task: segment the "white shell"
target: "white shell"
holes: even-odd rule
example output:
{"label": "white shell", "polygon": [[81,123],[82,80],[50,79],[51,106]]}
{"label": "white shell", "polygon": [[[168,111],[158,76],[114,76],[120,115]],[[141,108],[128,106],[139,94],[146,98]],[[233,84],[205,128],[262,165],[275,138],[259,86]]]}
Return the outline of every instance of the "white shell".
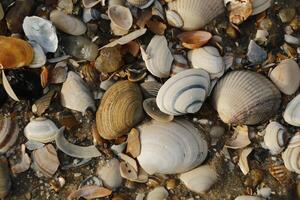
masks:
{"label": "white shell", "polygon": [[156,188],[149,192],[147,196],[146,200],[166,200],[168,196],[168,191],[163,187],[156,187]]}
{"label": "white shell", "polygon": [[133,18],[131,12],[127,7],[120,5],[112,5],[114,6],[110,6],[108,10],[108,16],[111,21],[111,28],[114,34],[117,35],[123,35],[127,34],[133,23]]}
{"label": "white shell", "polygon": [[97,174],[101,179],[106,187],[108,187],[114,189],[118,188],[122,183],[122,179],[119,168],[120,168],[120,163],[117,159],[113,158],[114,159],[109,160],[105,165],[97,169]]}
{"label": "white shell", "polygon": [[85,8],[90,8],[96,5],[102,1],[103,0],[82,0],[82,2]]}
{"label": "white shell", "polygon": [[272,0],[253,0],[252,2],[252,6],[253,8],[252,15],[255,15],[260,13],[266,10],[270,7],[271,7],[272,3]]}
{"label": "white shell", "polygon": [[95,104],[92,93],[90,91],[85,83],[81,78],[81,77],[74,72],[70,71],[67,76],[67,80],[63,83],[61,91],[61,103],[64,107],[84,113],[85,113],[86,109],[91,108],[94,112],[96,109]]}
{"label": "white shell", "polygon": [[31,16],[33,17],[25,17],[24,21],[23,22],[23,29],[26,36],[29,40],[37,42],[43,49],[45,53],[50,52],[55,52],[58,46],[58,40],[55,27],[53,25],[50,21],[36,16]]}
{"label": "white shell", "polygon": [[149,174],[159,173],[164,174],[173,174],[185,172],[201,164],[206,158],[208,150],[207,142],[203,138],[201,132],[192,125],[194,124],[182,119],[181,120],[177,120],[167,123],[163,123],[155,121],[148,122],[138,127],[140,132],[141,148],[141,153],[137,158],[141,167]]}
{"label": "white shell", "polygon": [[37,43],[33,41],[29,41],[29,42],[31,45],[34,51],[34,57],[32,63],[28,66],[31,68],[39,68],[43,66],[46,62],[46,56],[41,46]]}
{"label": "white shell", "polygon": [[127,0],[127,2],[128,2],[132,5],[138,7],[142,9],[144,9],[150,6],[154,1],[155,0]]}
{"label": "white shell", "polygon": [[300,85],[300,70],[299,66],[296,61],[289,59],[287,59],[282,61],[279,65],[274,68],[269,75],[274,84],[278,87],[280,91],[287,95],[291,95],[295,93],[298,89]]}
{"label": "white shell", "polygon": [[291,100],[288,104],[283,114],[283,117],[286,122],[291,125],[295,126],[300,127],[300,94],[299,94]]}
{"label": "white shell", "polygon": [[181,72],[172,77],[166,81],[160,89],[156,98],[157,104],[160,110],[165,113],[171,115],[181,115],[189,113],[194,113],[198,111],[201,107],[208,94],[210,86],[210,81],[209,74],[205,71],[201,69],[189,69]]}
{"label": "white shell", "polygon": [[165,37],[166,36],[155,35],[151,40],[145,52],[143,48],[141,46],[141,49],[142,57],[145,62],[147,68],[150,73],[157,77],[161,78],[165,78],[169,77],[172,64],[173,60],[173,57],[168,47],[168,43]]}
{"label": "white shell", "polygon": [[45,143],[51,142],[55,140],[55,137],[59,130],[55,124],[49,119],[48,119],[41,117],[39,118],[35,118],[30,121],[26,126],[24,130],[24,134],[25,136],[28,140],[32,140],[40,142]]}
{"label": "white shell", "polygon": [[199,193],[204,193],[208,191],[214,183],[216,183],[218,176],[217,172],[213,168],[208,165],[203,165],[188,172],[184,173],[179,176],[180,179],[188,189],[194,192]]}
{"label": "white shell", "polygon": [[179,14],[172,10],[167,10],[166,13],[166,17],[169,25],[170,25],[177,28],[182,28],[184,24],[183,20]]}
{"label": "white shell", "polygon": [[80,20],[73,16],[65,14],[64,12],[57,10],[53,10],[50,14],[50,20],[52,21],[56,28],[60,30],[65,33],[72,35],[81,35],[85,33],[87,29],[86,25]]}
{"label": "white shell", "polygon": [[172,75],[174,75],[180,72],[190,68],[188,64],[188,62],[186,58],[181,54],[175,54],[174,56],[173,54],[174,60],[174,61],[172,65],[171,74]]}
{"label": "white shell", "polygon": [[188,53],[188,58],[194,68],[197,68],[206,70],[210,75],[212,79],[221,77],[224,73],[225,68],[225,64],[222,57],[220,55],[218,50],[214,47],[210,46],[205,46],[207,47],[197,48],[199,49],[190,50]]}
{"label": "white shell", "polygon": [[290,43],[288,44],[300,45],[300,38],[298,37],[297,37],[287,34],[284,35],[285,42]]}
{"label": "white shell", "polygon": [[172,10],[178,13],[181,17],[184,23],[183,28],[185,30],[196,30],[201,28],[211,21],[212,20],[219,15],[224,12],[225,8],[224,10],[223,0],[176,0],[169,3],[168,4],[169,10]]}
{"label": "white shell", "polygon": [[286,130],[282,125],[277,122],[270,122],[267,126],[265,130],[264,142],[267,147],[272,155],[276,155],[282,152],[284,148],[285,144],[285,138]]}
{"label": "white shell", "polygon": [[234,199],[236,200],[264,200],[262,198],[255,196],[245,195],[241,195],[243,196],[239,196]]}
{"label": "white shell", "polygon": [[290,171],[300,174],[300,159],[299,161],[300,153],[300,133],[298,132],[297,134],[292,137],[287,148],[282,154],[282,158],[284,162],[285,167]]}

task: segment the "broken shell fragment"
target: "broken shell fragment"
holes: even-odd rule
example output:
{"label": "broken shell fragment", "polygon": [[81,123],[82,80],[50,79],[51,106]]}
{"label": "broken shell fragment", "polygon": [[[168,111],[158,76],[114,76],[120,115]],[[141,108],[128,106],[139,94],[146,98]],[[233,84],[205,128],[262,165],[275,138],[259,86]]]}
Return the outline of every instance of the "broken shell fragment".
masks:
{"label": "broken shell fragment", "polygon": [[253,149],[252,147],[248,147],[244,149],[240,152],[238,165],[239,165],[240,168],[244,175],[248,175],[246,174],[250,171],[248,161],[248,157],[252,151]]}
{"label": "broken shell fragment", "polygon": [[120,168],[120,163],[116,158],[109,160],[105,165],[98,168],[97,170],[97,174],[101,179],[106,187],[114,189],[118,188],[122,183],[122,179],[119,168]]}
{"label": "broken shell fragment", "polygon": [[156,187],[156,188],[149,192],[146,198],[146,200],[163,200],[167,199],[167,198],[169,195],[167,190],[163,187]]}
{"label": "broken shell fragment", "polygon": [[178,35],[177,34],[177,38],[181,41],[181,45],[186,48],[191,49],[195,49],[205,45],[210,40],[212,36],[211,33],[204,31],[192,31],[190,32],[184,32]]}
{"label": "broken shell fragment", "polygon": [[109,73],[117,71],[123,65],[123,61],[121,51],[119,47],[108,47],[110,48],[105,48],[101,50],[99,55],[96,60],[95,64],[95,68],[100,72]]}
{"label": "broken shell fragment", "polygon": [[3,117],[0,121],[0,153],[5,153],[13,146],[17,139],[19,131],[19,128],[17,123],[14,119],[13,121],[10,116],[6,117]]}
{"label": "broken shell fragment", "polygon": [[177,54],[173,55],[174,57],[174,61],[172,65],[171,73],[171,77],[172,76],[182,71],[189,69],[191,67],[188,64],[188,62],[186,58],[181,54]]}
{"label": "broken shell fragment", "polygon": [[153,119],[162,122],[169,122],[173,120],[174,118],[174,116],[173,115],[169,115],[162,112],[161,112],[156,103],[156,99],[154,98],[149,98],[144,100],[143,105],[144,111]]}
{"label": "broken shell fragment", "polygon": [[243,148],[251,144],[249,137],[248,127],[244,125],[245,126],[237,126],[234,131],[234,134],[230,140],[226,142],[225,147],[233,149],[238,149]]}
{"label": "broken shell fragment", "polygon": [[13,174],[21,173],[26,171],[30,168],[31,160],[29,156],[25,151],[26,149],[26,147],[23,143],[21,146],[21,150],[22,154],[21,157],[21,161],[18,163],[12,166],[11,165],[11,170]]}
{"label": "broken shell fragment", "polygon": [[140,9],[144,9],[150,6],[154,1],[155,0],[127,0],[127,2],[136,7],[139,7]]}
{"label": "broken shell fragment", "polygon": [[127,153],[129,153],[132,157],[136,158],[140,153],[141,146],[140,141],[140,135],[138,130],[134,128],[132,128],[128,135],[127,142],[126,154]]}
{"label": "broken shell fragment", "polygon": [[7,160],[5,156],[1,155],[0,158],[0,198],[2,198],[4,199],[8,194],[11,188],[12,184],[10,176],[10,171],[9,169]]}
{"label": "broken shell fragment", "polygon": [[115,6],[110,6],[108,10],[108,16],[111,21],[111,28],[115,35],[123,35],[127,34],[133,23],[133,18],[131,13],[129,9],[128,8],[121,5],[113,5]]}
{"label": "broken shell fragment", "polygon": [[284,121],[291,125],[299,127],[300,125],[300,117],[298,113],[299,113],[300,107],[300,103],[299,105],[300,99],[300,94],[299,94],[291,100],[287,105],[285,110],[283,114]]}
{"label": "broken shell fragment", "polygon": [[285,146],[287,138],[286,131],[286,130],[282,125],[277,122],[270,122],[267,126],[265,130],[264,142],[267,147],[272,155],[276,155],[282,152]]}
{"label": "broken shell fragment", "polygon": [[145,82],[140,85],[144,96],[146,98],[156,97],[160,88],[161,88],[162,84],[157,82],[158,81],[147,81]]}
{"label": "broken shell fragment", "polygon": [[286,149],[282,154],[282,158],[284,162],[285,167],[290,171],[295,172],[298,174],[300,174],[300,166],[299,162],[300,150],[300,133],[298,132],[292,137]]}
{"label": "broken shell fragment", "polygon": [[41,46],[37,43],[33,41],[29,41],[29,43],[30,43],[32,47],[34,52],[33,57],[33,59],[29,66],[31,68],[39,68],[43,66],[46,62],[46,56]]}

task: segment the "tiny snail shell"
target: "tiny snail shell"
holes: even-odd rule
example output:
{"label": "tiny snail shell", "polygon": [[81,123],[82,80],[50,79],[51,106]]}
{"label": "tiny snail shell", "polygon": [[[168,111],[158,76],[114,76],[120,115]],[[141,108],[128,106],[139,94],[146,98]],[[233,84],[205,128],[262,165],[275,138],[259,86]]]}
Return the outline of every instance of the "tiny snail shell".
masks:
{"label": "tiny snail shell", "polygon": [[300,109],[300,104],[299,106],[300,100],[300,94],[299,94],[291,100],[286,107],[286,108],[283,114],[284,121],[291,125],[295,126],[300,127],[300,118],[298,114]]}
{"label": "tiny snail shell", "polygon": [[298,174],[300,174],[300,165],[299,161],[300,151],[300,134],[298,131],[298,133],[294,135],[290,141],[288,146],[284,152],[282,154],[282,158],[284,162],[285,167],[290,171],[295,172]]}
{"label": "tiny snail shell", "polygon": [[270,151],[270,152],[272,155],[276,155],[282,152],[285,146],[287,138],[286,131],[286,130],[282,125],[277,122],[270,122],[267,126],[265,130],[264,142]]}
{"label": "tiny snail shell", "polygon": [[10,171],[8,165],[7,159],[2,154],[0,157],[0,198],[2,198],[4,199],[8,194],[11,188],[12,182],[11,184]]}
{"label": "tiny snail shell", "polygon": [[18,125],[14,119],[13,121],[9,115],[8,117],[4,117],[4,118],[0,120],[0,153],[5,153],[13,146],[17,139],[19,131],[19,129]]}

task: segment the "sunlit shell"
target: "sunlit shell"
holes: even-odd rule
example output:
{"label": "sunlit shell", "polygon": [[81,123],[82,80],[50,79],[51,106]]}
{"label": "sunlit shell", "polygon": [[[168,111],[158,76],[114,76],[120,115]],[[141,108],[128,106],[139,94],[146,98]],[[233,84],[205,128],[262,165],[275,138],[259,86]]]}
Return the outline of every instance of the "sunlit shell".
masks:
{"label": "sunlit shell", "polygon": [[17,139],[19,131],[19,129],[18,125],[15,120],[12,120],[10,116],[6,117],[2,117],[4,118],[0,120],[0,153],[5,153],[13,146]]}
{"label": "sunlit shell", "polygon": [[217,84],[214,89],[213,92],[212,100],[214,108],[217,110],[220,117],[225,123],[234,124],[244,124],[251,125],[260,123],[267,120],[278,111],[280,105],[281,99],[280,93],[276,87],[266,78],[258,73],[244,70],[242,71],[235,71],[227,73]]}
{"label": "sunlit shell", "polygon": [[41,46],[37,43],[33,41],[29,41],[29,42],[31,45],[33,49],[34,53],[33,59],[29,66],[31,68],[39,68],[43,66],[46,62],[46,56]]}
{"label": "sunlit shell", "polygon": [[0,44],[1,48],[0,55],[0,65],[2,65],[5,69],[8,68],[14,68],[23,67],[24,65],[28,65],[32,62],[34,53],[32,48],[30,44],[23,40],[16,38],[10,37],[0,36]]}
{"label": "sunlit shell", "polygon": [[82,2],[85,8],[90,8],[95,6],[102,1],[100,0],[82,0]]}
{"label": "sunlit shell", "polygon": [[145,62],[147,68],[150,73],[160,78],[165,78],[169,77],[172,64],[173,60],[173,57],[168,47],[168,43],[165,37],[166,36],[163,36],[155,35],[151,40],[145,52],[143,48],[141,48],[142,57]]}
{"label": "sunlit shell", "polygon": [[134,83],[127,81],[119,81],[110,87],[105,93],[102,99],[96,115],[97,128],[99,133],[103,138],[108,139],[114,139],[129,132],[131,128],[141,121],[144,117],[142,105],[142,101],[143,99],[141,91],[138,85]]}
{"label": "sunlit shell", "polygon": [[87,29],[86,25],[81,21],[75,17],[70,15],[68,15],[61,11],[57,10],[53,10],[50,14],[50,19],[57,29],[61,30],[61,31],[71,35],[81,35],[85,33]]}
{"label": "sunlit shell", "polygon": [[132,5],[138,7],[142,9],[149,7],[154,1],[155,0],[127,0],[127,2],[128,2]]}
{"label": "sunlit shell", "polygon": [[23,25],[23,29],[25,34],[28,39],[37,42],[43,49],[45,53],[50,52],[55,52],[58,46],[58,40],[55,28],[51,22],[45,19],[35,16],[31,16],[33,17],[26,17],[24,20]]}
{"label": "sunlit shell", "polygon": [[40,142],[45,143],[51,142],[55,140],[55,137],[59,130],[55,124],[50,120],[42,117],[38,118],[35,118],[30,121],[26,126],[24,130],[24,134],[25,136],[28,140],[32,140]]}
{"label": "sunlit shell", "polygon": [[169,25],[170,25],[177,28],[182,28],[184,24],[183,20],[180,15],[176,12],[172,10],[167,10],[166,13],[166,17]]}
{"label": "sunlit shell", "polygon": [[11,188],[12,183],[11,180],[10,175],[10,171],[8,165],[8,163],[6,157],[2,155],[1,157],[0,155],[0,198],[5,199],[5,198],[8,194]]}
{"label": "sunlit shell", "polygon": [[157,104],[160,110],[165,113],[171,115],[181,115],[189,113],[194,113],[198,111],[201,107],[208,94],[210,87],[210,81],[209,74],[205,71],[201,69],[189,69],[183,71],[168,79],[160,89],[156,98]]}
{"label": "sunlit shell", "polygon": [[241,196],[239,196],[234,199],[235,200],[263,200],[263,199],[257,196],[243,195]]}
{"label": "sunlit shell", "polygon": [[287,137],[286,133],[286,129],[280,124],[277,122],[270,122],[266,128],[265,131],[264,142],[267,147],[272,155],[276,155],[282,152],[285,146]]}
{"label": "sunlit shell", "polygon": [[219,51],[214,47],[210,46],[206,46],[204,47],[192,50],[191,49],[188,53],[188,58],[194,68],[203,69],[207,71],[212,79],[221,77],[223,75],[225,68],[225,64],[222,57],[220,56]]}
{"label": "sunlit shell", "polygon": [[122,177],[121,177],[119,168],[120,166],[120,162],[116,159],[115,158],[110,160],[103,166],[100,166],[97,170],[97,174],[101,179],[104,183],[105,187],[115,189],[122,185]]}
{"label": "sunlit shell", "polygon": [[300,164],[299,160],[300,152],[300,134],[298,131],[298,133],[294,135],[290,141],[288,146],[284,152],[282,154],[282,158],[284,162],[285,167],[290,171],[300,174]]}
{"label": "sunlit shell", "polygon": [[300,107],[300,94],[299,94],[291,100],[286,107],[286,108],[283,114],[283,117],[286,122],[291,125],[299,127],[300,125],[300,117],[299,113]]}
{"label": "sunlit shell", "polygon": [[157,82],[158,81],[147,81],[145,82],[141,84],[140,84],[143,94],[145,98],[156,97],[160,88],[161,88],[162,84]]}
{"label": "sunlit shell", "polygon": [[149,98],[144,100],[143,105],[144,111],[153,119],[162,122],[169,122],[173,120],[174,118],[174,116],[165,114],[166,113],[161,112],[156,103],[156,99],[154,98]]}
{"label": "sunlit shell", "polygon": [[225,9],[224,10],[223,0],[176,0],[168,3],[169,10],[172,10],[178,13],[181,17],[184,23],[183,25],[183,29],[186,30],[196,30],[201,28],[212,20],[219,15],[223,13]]}
{"label": "sunlit shell", "polygon": [[253,10],[252,15],[255,15],[260,13],[266,10],[271,7],[272,3],[272,0],[253,0],[252,3]]}
{"label": "sunlit shell", "polygon": [[158,122],[153,120],[138,127],[140,131],[141,149],[141,153],[137,158],[141,167],[149,174],[159,173],[166,174],[173,174],[185,172],[201,164],[206,158],[208,149],[207,142],[205,141],[201,132],[192,125],[194,124],[182,119],[166,123]]}
{"label": "sunlit shell", "polygon": [[129,8],[119,5],[109,6],[108,13],[109,18],[111,21],[111,27],[115,35],[125,35],[131,27],[133,22],[133,18]]}
{"label": "sunlit shell", "polygon": [[181,33],[176,37],[181,41],[181,45],[186,48],[190,49],[194,49],[199,48],[202,46],[203,46],[211,39],[212,35],[211,33],[204,31],[193,31],[189,32],[185,32]]}

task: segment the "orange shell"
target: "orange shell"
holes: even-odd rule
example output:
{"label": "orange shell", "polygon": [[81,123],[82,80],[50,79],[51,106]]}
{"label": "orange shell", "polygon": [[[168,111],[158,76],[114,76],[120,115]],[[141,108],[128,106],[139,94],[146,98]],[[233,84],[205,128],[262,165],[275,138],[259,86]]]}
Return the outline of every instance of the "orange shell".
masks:
{"label": "orange shell", "polygon": [[2,65],[4,69],[14,68],[18,68],[23,66],[28,65],[32,62],[33,58],[33,50],[30,44],[27,42],[21,39],[10,37],[0,36],[0,45],[1,49],[0,54],[0,65]]}
{"label": "orange shell", "polygon": [[190,32],[184,32],[178,35],[177,34],[177,38],[181,41],[182,46],[189,49],[194,49],[199,48],[204,45],[210,40],[212,36],[211,33],[204,31],[192,31]]}

